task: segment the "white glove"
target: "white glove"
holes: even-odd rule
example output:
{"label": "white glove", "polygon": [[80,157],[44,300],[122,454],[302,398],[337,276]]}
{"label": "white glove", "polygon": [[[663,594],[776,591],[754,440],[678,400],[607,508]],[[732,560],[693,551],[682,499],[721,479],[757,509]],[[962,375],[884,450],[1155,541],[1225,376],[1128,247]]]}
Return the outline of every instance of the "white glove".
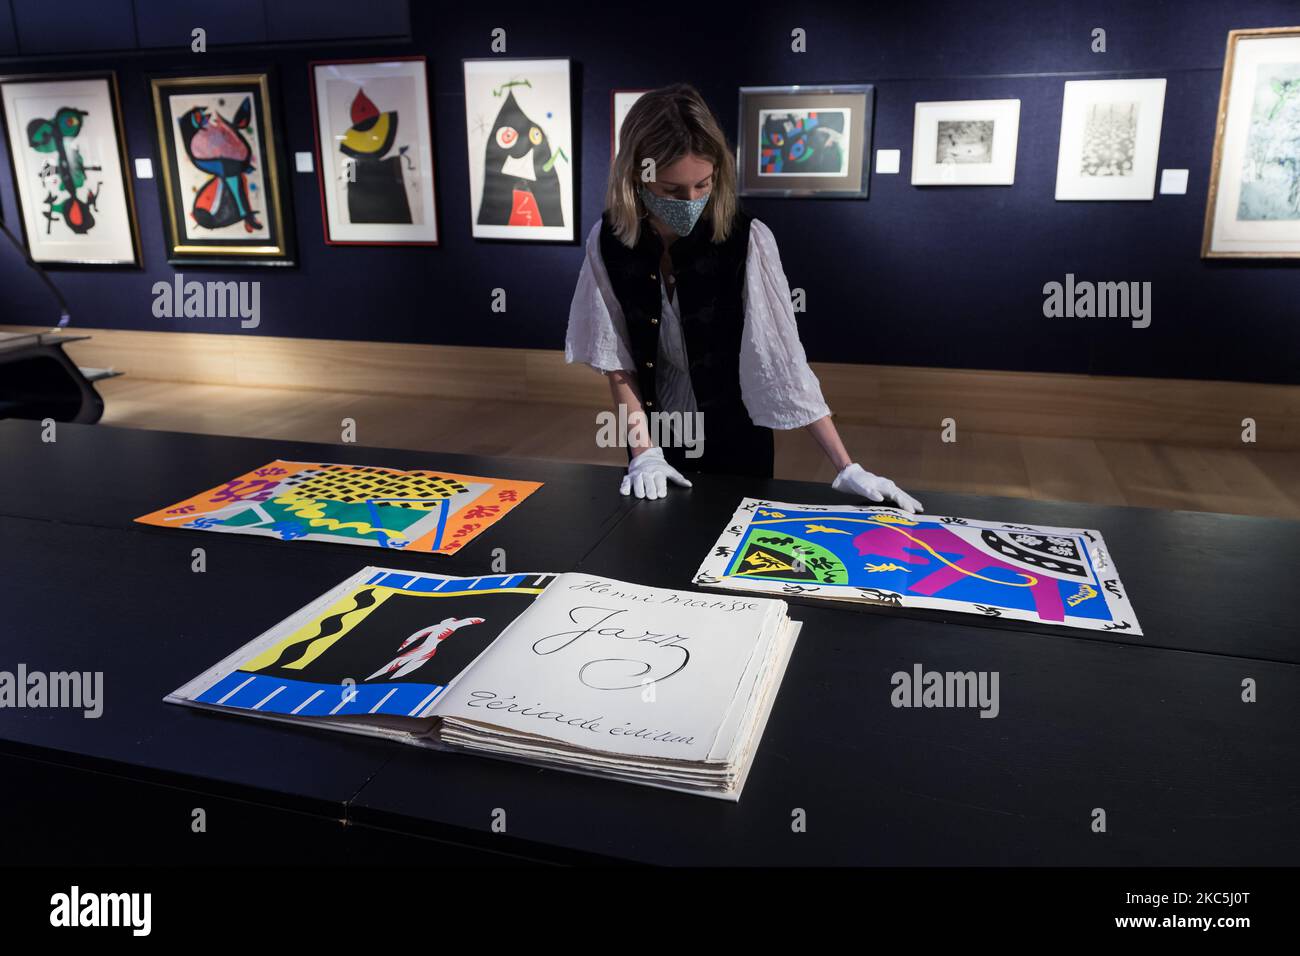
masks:
{"label": "white glove", "polygon": [[668,481],[687,488],[691,487],[691,482],[665,460],[662,450],[658,447],[653,447],[632,458],[627,471],[621,482],[620,493],[624,496],[634,492],[637,498],[657,499],[666,496]]}
{"label": "white glove", "polygon": [[916,513],[924,510],[920,502],[904,492],[891,480],[873,474],[865,470],[857,463],[851,463],[840,472],[831,484],[834,490],[863,497],[873,502],[888,500],[895,502],[903,510],[909,513]]}

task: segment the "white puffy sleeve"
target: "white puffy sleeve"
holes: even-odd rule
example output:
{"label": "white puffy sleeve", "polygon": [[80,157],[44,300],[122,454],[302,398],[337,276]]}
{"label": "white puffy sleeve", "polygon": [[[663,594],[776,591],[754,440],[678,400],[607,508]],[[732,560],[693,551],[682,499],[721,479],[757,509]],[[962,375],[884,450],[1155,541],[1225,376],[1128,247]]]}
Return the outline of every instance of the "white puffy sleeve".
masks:
{"label": "white puffy sleeve", "polygon": [[744,327],[739,367],[742,398],[752,420],[758,426],[784,430],[802,427],[830,414],[817,378],[809,366],[799,336],[788,283],[782,267],[774,236],[766,225],[756,219],[751,222],[746,268]]}
{"label": "white puffy sleeve", "polygon": [[565,355],[567,363],[584,363],[602,373],[617,370],[632,370],[636,367],[630,351],[624,316],[614,293],[600,254],[599,242],[601,223],[597,222],[588,235],[585,256],[570,309],[566,337]]}

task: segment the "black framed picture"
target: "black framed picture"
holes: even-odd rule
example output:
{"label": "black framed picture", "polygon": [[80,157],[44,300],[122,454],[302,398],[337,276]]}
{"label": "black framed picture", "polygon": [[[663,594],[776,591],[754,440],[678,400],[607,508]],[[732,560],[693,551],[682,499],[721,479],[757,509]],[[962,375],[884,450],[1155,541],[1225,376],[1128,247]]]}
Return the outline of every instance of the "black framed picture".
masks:
{"label": "black framed picture", "polygon": [[30,259],[41,264],[89,266],[140,266],[140,246],[116,78],[111,72],[2,77],[0,81],[0,103],[23,236]]}
{"label": "black framed picture", "polygon": [[867,198],[868,192],[874,89],[873,85],[846,85],[741,87],[737,151],[739,190],[741,196]]}

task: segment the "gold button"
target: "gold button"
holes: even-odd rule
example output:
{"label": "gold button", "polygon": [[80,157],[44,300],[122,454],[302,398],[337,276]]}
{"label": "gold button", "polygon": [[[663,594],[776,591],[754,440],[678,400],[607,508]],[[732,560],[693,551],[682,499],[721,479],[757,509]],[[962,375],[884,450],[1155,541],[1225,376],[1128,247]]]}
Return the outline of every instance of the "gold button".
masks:
{"label": "gold button", "polygon": [[659,324],[659,318],[655,317],[651,317],[650,321],[652,325],[656,325]]}
{"label": "gold button", "polygon": [[648,400],[644,402],[645,407],[649,408],[654,406],[654,402],[652,401]]}
{"label": "gold button", "polygon": [[649,277],[653,280],[655,280],[658,278],[656,274],[652,273]]}
{"label": "gold button", "polygon": [[651,361],[647,361],[644,363],[645,367],[649,369],[654,367],[654,363]]}

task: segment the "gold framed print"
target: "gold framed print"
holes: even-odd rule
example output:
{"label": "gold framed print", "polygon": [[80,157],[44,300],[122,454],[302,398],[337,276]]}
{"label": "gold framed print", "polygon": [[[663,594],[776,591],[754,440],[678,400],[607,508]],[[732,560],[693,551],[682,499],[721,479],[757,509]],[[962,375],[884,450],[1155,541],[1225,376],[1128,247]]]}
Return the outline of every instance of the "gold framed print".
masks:
{"label": "gold framed print", "polygon": [[1204,258],[1300,258],[1300,27],[1234,30],[1228,36],[1201,253]]}
{"label": "gold framed print", "polygon": [[293,265],[291,206],[272,101],[270,76],[266,73],[150,78],[162,179],[164,226],[169,263]]}

